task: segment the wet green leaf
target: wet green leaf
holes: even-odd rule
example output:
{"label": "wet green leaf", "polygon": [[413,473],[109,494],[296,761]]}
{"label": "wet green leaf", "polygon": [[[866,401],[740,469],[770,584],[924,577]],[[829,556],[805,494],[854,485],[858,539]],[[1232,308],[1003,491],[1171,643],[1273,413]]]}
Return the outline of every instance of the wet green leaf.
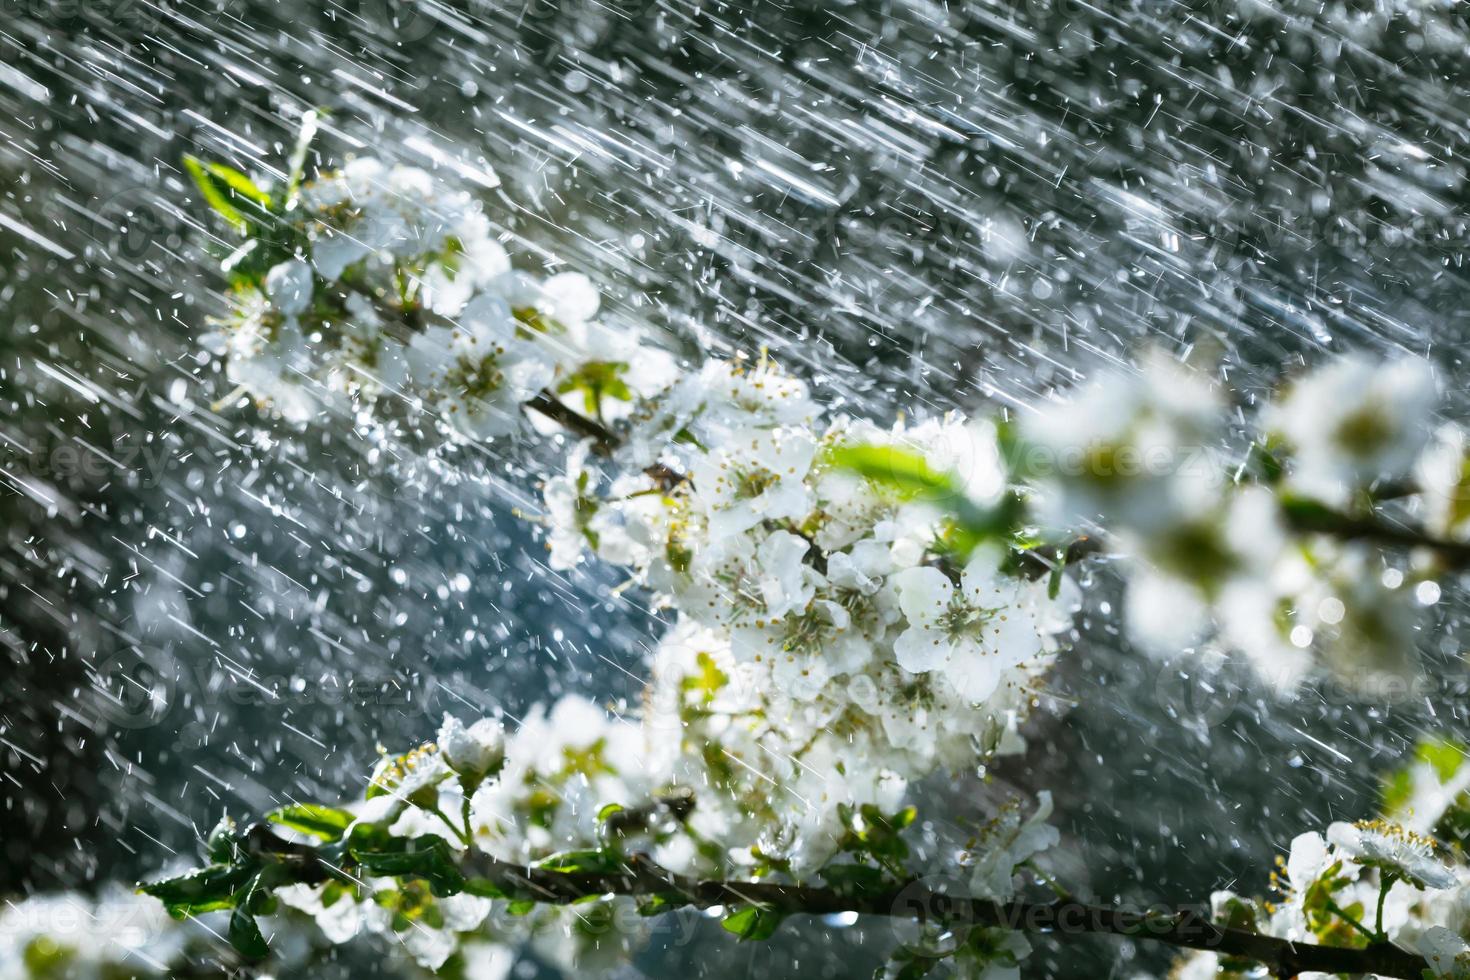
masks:
{"label": "wet green leaf", "polygon": [[535,867],[544,870],[566,873],[612,874],[620,871],[623,865],[623,859],[615,853],[594,849],[563,851],[552,855],[536,863]]}
{"label": "wet green leaf", "polygon": [[785,913],[759,908],[755,906],[745,906],[726,916],[722,921],[722,927],[743,940],[765,940],[773,935],[785,917]]}
{"label": "wet green leaf", "polygon": [[179,918],[235,907],[238,893],[255,875],[258,867],[248,864],[236,865],[212,865],[172,878],[140,885],[139,890],[160,900],[172,916]]}
{"label": "wet green leaf", "polygon": [[330,842],[339,840],[356,818],[348,811],[316,804],[292,804],[272,811],[266,815],[266,819],[298,831]]}
{"label": "wet green leaf", "polygon": [[851,470],[867,478],[891,488],[906,496],[930,495],[955,492],[952,475],[933,470],[919,453],[892,446],[861,444],[836,446],[829,452],[829,460],[834,466]]}
{"label": "wet green leaf", "polygon": [[385,848],[372,850],[355,848],[351,850],[352,858],[370,875],[419,878],[428,883],[431,893],[437,897],[452,895],[464,890],[465,880],[459,870],[452,850],[444,839],[436,835],[422,835],[408,840],[392,839]]}
{"label": "wet green leaf", "polygon": [[237,903],[230,917],[228,929],[228,938],[231,945],[246,960],[257,961],[265,959],[269,952],[267,944],[261,932],[251,907],[257,894],[260,878],[257,874],[247,884],[241,892]]}
{"label": "wet green leaf", "polygon": [[222,164],[205,161],[191,155],[185,155],[183,161],[186,171],[200,191],[206,202],[241,235],[249,234],[250,221],[238,205],[248,202],[267,212],[271,205],[270,196],[253,183],[248,176]]}

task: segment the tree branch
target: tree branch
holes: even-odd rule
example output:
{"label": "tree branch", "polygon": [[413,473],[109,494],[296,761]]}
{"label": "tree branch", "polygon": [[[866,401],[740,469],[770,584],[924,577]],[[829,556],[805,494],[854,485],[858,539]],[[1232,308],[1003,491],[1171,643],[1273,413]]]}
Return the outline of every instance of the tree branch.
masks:
{"label": "tree branch", "polygon": [[[602,456],[610,456],[622,443],[616,434],[601,423],[578,413],[548,391],[544,390],[525,403],[526,408],[533,410],[565,428],[580,438],[593,440],[593,450]],[[663,464],[656,463],[644,469],[645,473],[666,489],[671,488],[686,479],[683,474]]]}
{"label": "tree branch", "polygon": [[533,410],[565,428],[580,438],[593,440],[593,448],[599,455],[610,456],[622,443],[612,431],[600,423],[576,412],[548,391],[544,390],[525,403],[525,407]]}
{"label": "tree branch", "polygon": [[1344,540],[1363,540],[1382,545],[1409,548],[1424,548],[1435,552],[1453,569],[1470,567],[1470,543],[1435,537],[1420,529],[1391,524],[1377,516],[1356,517],[1338,513],[1323,507],[1288,503],[1283,509],[1290,527],[1300,533],[1322,533]]}
{"label": "tree branch", "polygon": [[[547,904],[569,904],[593,896],[661,897],[676,907],[756,906],[776,913],[822,915],[845,912],[939,923],[951,929],[995,927],[1056,936],[1113,935],[1256,961],[1277,977],[1290,978],[1302,972],[1373,974],[1405,980],[1419,980],[1428,966],[1422,958],[1386,943],[1360,948],[1300,944],[1252,932],[1218,926],[1190,909],[1172,913],[1137,912],[1067,900],[1046,903],[1000,902],[934,891],[920,879],[877,890],[843,889],[767,882],[696,879],[668,872],[643,854],[631,856],[616,873],[568,872],[518,865],[472,850],[461,855],[459,869],[466,878],[488,882],[501,892]],[[322,882],[340,875],[313,846],[285,841],[259,823],[245,835],[253,852],[277,855],[305,882]]]}
{"label": "tree branch", "polygon": [[[1376,516],[1359,517],[1342,514],[1308,501],[1284,500],[1282,509],[1289,527],[1299,533],[1319,533],[1345,540],[1363,540],[1392,547],[1423,548],[1436,552],[1452,569],[1470,568],[1470,543],[1438,538],[1420,529],[1391,524]],[[599,455],[609,456],[623,443],[618,435],[606,426],[573,410],[549,391],[542,391],[524,405],[562,426],[580,438],[593,440],[593,448]],[[1063,554],[1054,559],[1038,548],[1022,552],[1019,557],[1021,573],[1031,578],[1041,578],[1051,573],[1058,560],[1070,565],[1105,552],[1103,541],[1097,536],[1081,535],[1068,544]],[[671,488],[686,479],[686,475],[661,464],[654,464],[643,471],[665,488]]]}

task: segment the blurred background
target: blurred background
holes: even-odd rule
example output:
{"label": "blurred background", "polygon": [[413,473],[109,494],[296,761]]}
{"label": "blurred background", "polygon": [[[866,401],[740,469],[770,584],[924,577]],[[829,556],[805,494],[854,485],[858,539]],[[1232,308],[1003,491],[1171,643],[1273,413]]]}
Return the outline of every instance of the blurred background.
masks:
{"label": "blurred background", "polygon": [[[1467,14],[1459,2],[842,2],[807,4],[613,0],[321,1],[0,0],[0,898],[134,878],[193,860],[197,839],[222,813],[254,814],[287,798],[355,793],[376,751],[430,738],[443,712],[522,711],[570,689],[609,703],[637,699],[644,652],[658,627],[635,602],[606,599],[609,573],[550,574],[526,507],[533,478],[495,448],[421,458],[360,440],[348,424],[293,429],[250,410],[212,407],[229,389],[196,342],[222,304],[209,218],[180,167],[184,152],[278,175],[304,109],[330,112],[317,146],[325,162],[370,154],[441,169],[479,191],[522,266],[583,269],[604,286],[610,315],[657,329],[687,350],[769,349],[831,402],[874,417],[1009,409],[1153,346],[1217,369],[1244,400],[1328,349],[1409,350],[1435,359],[1454,388],[1467,331]],[[1205,678],[1142,659],[1118,636],[1116,590],[1105,569],[1086,578],[1080,643],[1058,668],[1057,696],[1029,725],[1030,753],[978,778],[942,779],[924,790],[935,813],[965,812],[1009,793],[1053,789],[1065,840],[1054,867],[1078,896],[1143,905],[1201,902],[1218,886],[1263,892],[1271,860],[1299,831],[1372,810],[1379,776],[1425,730],[1466,732],[1456,587],[1448,587],[1421,647],[1443,670],[1432,686],[1372,707],[1322,689],[1280,703],[1229,668]],[[786,930],[776,945],[734,949],[713,924],[689,943],[655,942],[628,975],[849,975],[887,947],[860,929]],[[1168,968],[1161,952],[1100,939],[1043,945],[1026,976],[1124,976]],[[358,977],[390,968],[349,957],[335,967]]]}

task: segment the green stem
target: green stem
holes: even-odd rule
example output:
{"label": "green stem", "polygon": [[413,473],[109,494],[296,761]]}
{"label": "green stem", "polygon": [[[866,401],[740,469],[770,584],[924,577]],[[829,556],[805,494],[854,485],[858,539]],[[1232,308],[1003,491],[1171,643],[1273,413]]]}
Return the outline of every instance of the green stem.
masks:
{"label": "green stem", "polygon": [[1375,926],[1378,942],[1387,942],[1387,937],[1383,925],[1383,917],[1386,898],[1392,886],[1398,880],[1394,874],[1382,874],[1380,889],[1377,902]]}
{"label": "green stem", "polygon": [[[469,849],[474,847],[469,831],[468,824],[462,829],[451,820],[437,804],[427,810],[439,818],[454,834],[457,839]],[[468,800],[464,802],[467,809]]]}
{"label": "green stem", "polygon": [[1368,929],[1357,920],[1342,909],[1333,901],[1329,899],[1326,902],[1326,908],[1340,918],[1354,929],[1369,939],[1370,943],[1376,943],[1380,940],[1378,934]]}

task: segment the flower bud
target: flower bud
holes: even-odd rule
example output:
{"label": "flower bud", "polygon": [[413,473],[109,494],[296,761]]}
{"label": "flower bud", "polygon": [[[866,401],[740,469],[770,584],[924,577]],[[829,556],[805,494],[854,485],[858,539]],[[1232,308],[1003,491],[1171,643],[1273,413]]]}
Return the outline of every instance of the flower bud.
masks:
{"label": "flower bud", "polygon": [[442,757],[451,769],[461,776],[466,783],[477,783],[487,776],[497,773],[503,767],[505,756],[505,741],[504,728],[497,719],[483,718],[467,728],[456,718],[446,715],[438,736],[438,744]]}

